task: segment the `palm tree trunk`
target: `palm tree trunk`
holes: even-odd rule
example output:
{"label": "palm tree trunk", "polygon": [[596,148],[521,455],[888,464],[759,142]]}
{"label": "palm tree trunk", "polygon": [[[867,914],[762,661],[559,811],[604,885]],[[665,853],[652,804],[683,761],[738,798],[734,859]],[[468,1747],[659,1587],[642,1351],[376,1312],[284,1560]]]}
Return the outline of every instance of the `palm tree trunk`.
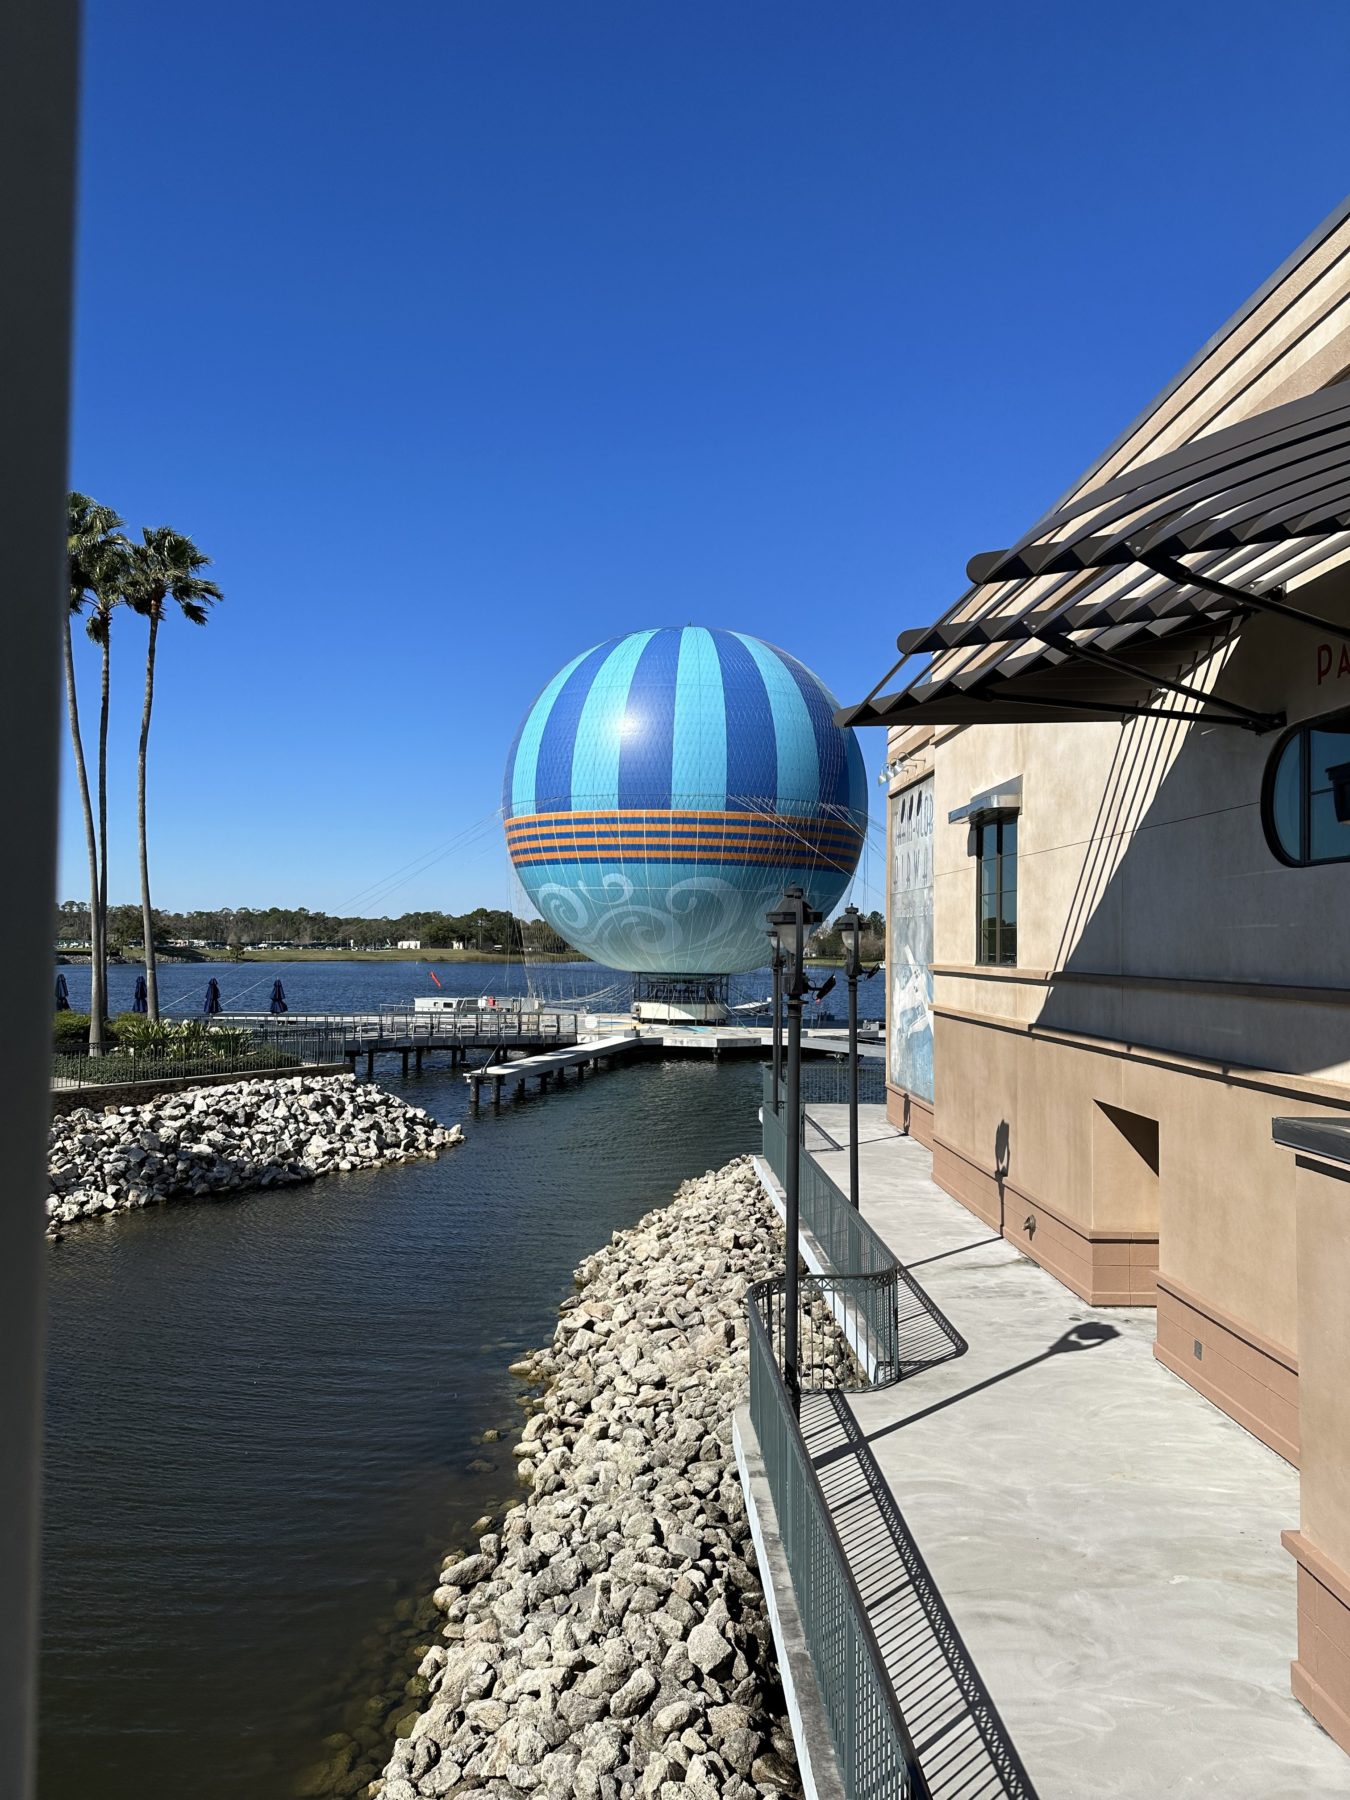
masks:
{"label": "palm tree trunk", "polygon": [[98,898],[100,945],[100,972],[102,993],[107,996],[108,859],[107,852],[107,743],[110,690],[110,619],[105,616],[101,643],[102,657],[98,765],[99,894]]}
{"label": "palm tree trunk", "polygon": [[99,866],[92,805],[79,721],[70,618],[67,614],[64,624],[64,660],[69,720],[79,789],[83,812],[90,879],[90,947],[91,985],[89,1045],[91,1054],[101,1054],[103,1049],[103,1019],[106,1008],[106,997],[101,978],[100,954],[101,946],[98,926]]}
{"label": "palm tree trunk", "polygon": [[158,608],[150,611],[145,686],[139,745],[137,803],[141,893],[148,1018],[153,1021],[159,1019],[159,1010],[153,922],[148,865],[146,791],[147,754],[153,702],[157,631],[159,620]]}

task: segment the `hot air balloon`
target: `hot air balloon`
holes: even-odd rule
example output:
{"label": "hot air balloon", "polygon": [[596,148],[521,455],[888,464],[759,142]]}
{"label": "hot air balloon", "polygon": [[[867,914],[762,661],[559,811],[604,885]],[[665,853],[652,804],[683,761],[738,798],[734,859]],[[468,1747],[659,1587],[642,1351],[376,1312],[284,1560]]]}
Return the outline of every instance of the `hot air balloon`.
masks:
{"label": "hot air balloon", "polygon": [[636,631],[584,651],[556,674],[529,709],[513,744],[505,772],[503,805],[509,853],[526,893],[542,917],[577,951],[600,963],[644,977],[651,992],[761,967],[766,958],[766,916],[790,883],[802,886],[811,905],[826,912],[839,901],[856,867],[867,824],[866,770],[853,732],[834,723],[835,699],[813,673],[785,651],[744,633],[690,626]]}

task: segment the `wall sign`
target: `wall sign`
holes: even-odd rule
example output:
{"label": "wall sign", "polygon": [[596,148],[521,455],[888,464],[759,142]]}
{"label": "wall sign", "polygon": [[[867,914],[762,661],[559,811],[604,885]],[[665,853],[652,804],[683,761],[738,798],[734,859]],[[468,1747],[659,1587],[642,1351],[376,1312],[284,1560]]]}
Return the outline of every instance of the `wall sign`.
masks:
{"label": "wall sign", "polygon": [[893,836],[890,873],[888,969],[888,1068],[891,1083],[931,1102],[934,1094],[932,1014],[934,781],[930,776],[896,796],[892,803]]}

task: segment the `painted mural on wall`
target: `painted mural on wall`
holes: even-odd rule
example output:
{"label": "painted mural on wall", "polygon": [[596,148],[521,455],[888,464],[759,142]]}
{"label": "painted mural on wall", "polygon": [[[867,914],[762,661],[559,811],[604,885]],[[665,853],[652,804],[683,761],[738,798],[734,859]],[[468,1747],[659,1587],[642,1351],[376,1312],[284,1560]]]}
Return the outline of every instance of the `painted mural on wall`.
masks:
{"label": "painted mural on wall", "polygon": [[933,1097],[933,1046],[932,1017],[934,782],[931,776],[902,792],[892,803],[893,832],[889,905],[889,1074],[892,1083],[930,1101]]}

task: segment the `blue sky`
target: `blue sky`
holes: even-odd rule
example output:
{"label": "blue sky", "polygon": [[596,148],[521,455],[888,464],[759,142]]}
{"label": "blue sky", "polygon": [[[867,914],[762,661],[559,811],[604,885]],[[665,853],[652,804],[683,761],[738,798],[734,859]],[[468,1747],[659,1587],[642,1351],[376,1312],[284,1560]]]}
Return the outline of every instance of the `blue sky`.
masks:
{"label": "blue sky", "polygon": [[[895,633],[938,614],[961,589],[967,555],[1010,540],[1075,476],[1335,204],[1347,185],[1346,66],[1350,13],[1342,1],[911,6],[900,0],[680,0],[499,0],[197,7],[161,0],[87,0],[72,480],[139,524],[173,523],[211,553],[227,599],[206,631],[177,625],[163,633],[151,780],[154,897],[165,906],[274,903],[370,912],[508,902],[508,868],[496,811],[503,761],[521,714],[554,670],[588,644],[640,626],[697,622],[759,633],[802,657],[845,700],[860,697],[892,660]],[[115,641],[110,898],[136,898],[133,786],[143,627],[127,618]],[[82,832],[70,782],[63,815],[61,896],[84,891]],[[87,739],[97,694],[92,648],[81,644]],[[861,900],[880,905],[881,857],[871,855]]]}

